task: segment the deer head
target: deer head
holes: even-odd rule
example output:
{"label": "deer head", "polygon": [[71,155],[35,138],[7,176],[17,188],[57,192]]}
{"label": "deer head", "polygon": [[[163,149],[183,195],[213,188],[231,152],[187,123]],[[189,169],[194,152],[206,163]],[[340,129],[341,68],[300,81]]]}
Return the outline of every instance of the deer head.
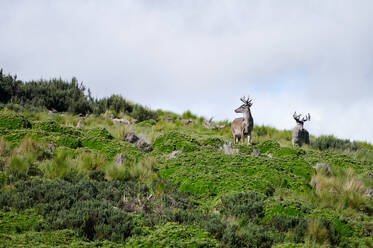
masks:
{"label": "deer head", "polygon": [[239,99],[244,103],[240,107],[235,110],[236,113],[243,113],[249,111],[249,110],[253,103],[252,104],[252,99],[249,98],[249,95],[247,99],[246,98],[244,95],[242,98]]}
{"label": "deer head", "polygon": [[309,113],[301,119],[302,114],[301,116],[301,114],[297,115],[296,112],[294,112],[293,117],[297,123],[302,125],[303,127],[304,122],[312,120],[311,119],[310,115]]}

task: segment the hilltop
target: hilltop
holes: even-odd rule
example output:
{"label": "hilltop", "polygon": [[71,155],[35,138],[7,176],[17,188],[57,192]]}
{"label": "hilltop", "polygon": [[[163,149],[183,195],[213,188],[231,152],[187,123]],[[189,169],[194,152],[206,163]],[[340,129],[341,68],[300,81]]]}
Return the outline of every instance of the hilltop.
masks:
{"label": "hilltop", "polygon": [[[21,82],[6,101],[3,93],[0,114],[0,247],[46,247],[50,246],[71,247],[356,247],[373,247],[373,201],[369,190],[373,188],[373,146],[364,142],[352,142],[331,136],[311,137],[311,144],[293,148],[291,144],[291,131],[255,125],[252,137],[253,145],[233,145],[241,152],[237,154],[225,154],[222,145],[232,141],[229,122],[211,123],[211,130],[203,125],[205,119],[194,115],[188,111],[181,115],[163,110],[154,111],[116,96],[98,100],[84,94],[83,86],[73,82],[54,83],[63,94],[66,84],[76,89],[76,100],[87,103],[73,105],[87,107],[61,108],[52,107],[59,101],[56,97],[48,97],[48,90],[42,91],[45,97],[43,102],[20,97],[22,92],[32,92],[28,84]],[[16,78],[1,74],[0,81],[1,90],[6,89],[4,81],[14,86]],[[48,89],[54,82],[34,82]],[[134,134],[142,143],[134,143]],[[49,91],[58,96],[56,89]],[[75,101],[66,97],[65,101]]]}

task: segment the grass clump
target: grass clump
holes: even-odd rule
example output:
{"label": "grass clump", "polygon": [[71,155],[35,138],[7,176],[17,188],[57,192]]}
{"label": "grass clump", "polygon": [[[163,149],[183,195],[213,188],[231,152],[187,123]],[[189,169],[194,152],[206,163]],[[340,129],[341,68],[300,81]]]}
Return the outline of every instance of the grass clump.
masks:
{"label": "grass clump", "polygon": [[350,208],[363,211],[372,211],[369,206],[371,206],[372,201],[368,197],[364,195],[367,189],[363,182],[354,172],[353,168],[349,168],[345,170],[340,170],[334,173],[330,176],[325,173],[321,171],[312,177],[311,184],[314,186],[318,201],[323,205],[329,207],[336,207],[342,209]]}

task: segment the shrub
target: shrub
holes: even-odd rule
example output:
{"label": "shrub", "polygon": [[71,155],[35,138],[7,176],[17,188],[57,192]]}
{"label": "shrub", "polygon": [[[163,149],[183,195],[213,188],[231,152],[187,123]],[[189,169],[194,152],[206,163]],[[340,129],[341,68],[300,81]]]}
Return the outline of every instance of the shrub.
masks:
{"label": "shrub", "polygon": [[139,122],[152,119],[155,120],[157,119],[157,113],[147,108],[140,105],[136,104],[133,109],[133,110],[129,115],[134,118]]}
{"label": "shrub", "polygon": [[275,234],[266,228],[264,227],[250,224],[239,227],[235,225],[228,228],[224,235],[223,240],[227,247],[253,247],[270,248],[275,243],[276,239]]}
{"label": "shrub", "polygon": [[11,129],[31,128],[31,124],[23,115],[17,114],[13,112],[9,111],[2,111],[0,115],[0,128]]}
{"label": "shrub", "polygon": [[138,233],[134,217],[126,212],[113,208],[113,206],[119,206],[123,192],[127,191],[136,194],[146,191],[147,189],[138,187],[132,184],[126,184],[118,182],[102,182],[82,180],[73,183],[61,180],[41,181],[43,180],[32,179],[34,180],[21,180],[14,184],[14,189],[10,192],[0,191],[0,208],[13,207],[20,210],[33,207],[43,215],[48,224],[51,229],[58,229],[71,228],[81,235],[90,239],[107,239],[115,241],[123,241],[129,236]]}
{"label": "shrub", "polygon": [[123,241],[128,237],[136,233],[135,222],[131,216],[127,213],[118,209],[115,209],[110,202],[99,200],[88,200],[84,201],[79,201],[73,204],[73,206],[69,209],[65,209],[59,212],[57,218],[55,225],[55,228],[62,229],[72,228],[81,235],[91,240],[100,239],[98,240],[107,239],[113,241]]}
{"label": "shrub", "polygon": [[262,195],[254,191],[253,192],[228,194],[221,199],[222,203],[222,207],[221,212],[226,215],[232,215],[241,218],[245,219],[246,221],[250,220],[254,220],[260,216],[261,216],[264,209],[264,203],[265,197]]}
{"label": "shrub", "polygon": [[346,150],[350,150],[355,151],[360,149],[360,146],[355,142],[351,142],[351,141],[347,139],[345,140],[336,138],[333,136],[321,136],[310,142],[311,146],[316,149],[323,150],[333,149]]}
{"label": "shrub", "polygon": [[190,110],[188,110],[184,112],[181,117],[183,118],[181,119],[197,119],[198,117],[196,115],[192,114]]}

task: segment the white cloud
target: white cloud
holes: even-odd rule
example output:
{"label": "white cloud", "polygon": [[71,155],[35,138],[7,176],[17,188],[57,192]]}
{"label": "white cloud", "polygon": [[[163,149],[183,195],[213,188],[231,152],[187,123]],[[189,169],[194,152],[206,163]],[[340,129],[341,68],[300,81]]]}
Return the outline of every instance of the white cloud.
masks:
{"label": "white cloud", "polygon": [[99,96],[105,96],[116,93],[153,108],[162,107],[180,112],[187,109],[202,115],[224,119],[236,117],[232,110],[239,104],[239,97],[249,93],[254,99],[253,114],[257,123],[272,125],[279,128],[290,128],[294,125],[291,115],[295,109],[301,112],[310,112],[313,117],[307,128],[316,135],[332,133],[340,137],[373,141],[373,134],[368,125],[373,119],[367,112],[373,108],[372,90],[373,44],[372,22],[373,18],[373,3],[369,1],[280,1],[156,1],[20,1],[3,1],[0,11],[0,65],[6,72],[15,73],[22,79],[35,79],[61,76],[68,79],[74,76],[81,80]]}

